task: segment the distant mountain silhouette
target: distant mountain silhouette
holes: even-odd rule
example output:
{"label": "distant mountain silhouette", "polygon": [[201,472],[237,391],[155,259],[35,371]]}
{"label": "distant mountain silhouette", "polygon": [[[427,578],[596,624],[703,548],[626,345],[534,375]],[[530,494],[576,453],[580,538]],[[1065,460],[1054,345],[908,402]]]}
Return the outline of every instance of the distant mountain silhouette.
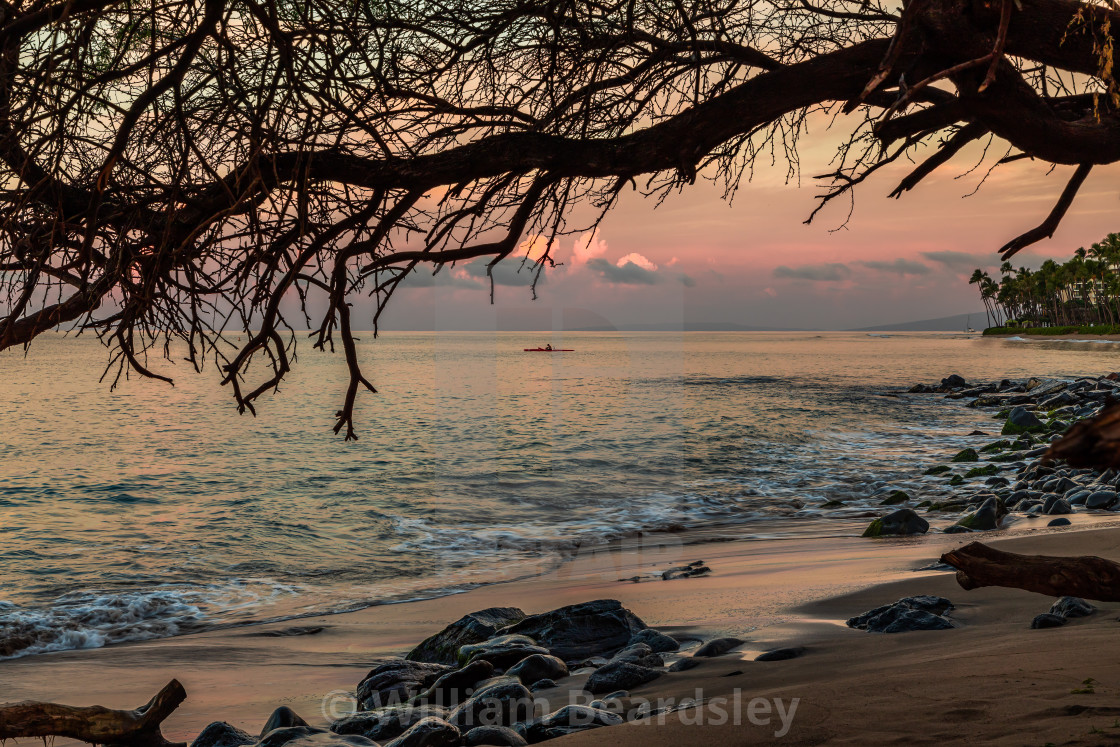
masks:
{"label": "distant mountain silhouette", "polygon": [[852,329],[848,331],[964,331],[970,319],[972,327],[978,331],[982,331],[987,325],[987,318],[984,311],[937,318],[900,323],[886,324]]}

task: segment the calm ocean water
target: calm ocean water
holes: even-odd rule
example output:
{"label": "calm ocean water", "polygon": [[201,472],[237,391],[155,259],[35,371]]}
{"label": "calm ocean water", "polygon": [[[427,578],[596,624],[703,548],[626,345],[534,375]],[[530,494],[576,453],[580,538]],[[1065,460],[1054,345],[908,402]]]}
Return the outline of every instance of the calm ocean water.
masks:
{"label": "calm ocean water", "polygon": [[[178,363],[175,387],[133,379],[114,392],[97,383],[106,353],[94,340],[53,338],[38,341],[30,355],[0,354],[0,540],[0,658],[170,635],[210,627],[332,611],[431,596],[540,572],[582,548],[645,532],[693,528],[740,538],[856,534],[867,524],[861,513],[886,488],[932,489],[919,472],[960,448],[964,434],[978,427],[995,432],[989,415],[936,397],[899,396],[912,382],[934,382],[954,371],[975,380],[1033,375],[1076,376],[1120,369],[1120,346],[1113,344],[970,339],[955,335],[832,333],[571,333],[552,337],[529,333],[398,333],[363,341],[361,351],[381,392],[361,399],[358,442],[345,444],[330,432],[346,374],[341,359],[302,347],[291,380],[260,404],[258,417],[238,416],[213,370],[197,377]],[[577,352],[547,355],[521,352],[545,341]],[[833,513],[819,506],[830,498],[856,499],[856,507]]]}

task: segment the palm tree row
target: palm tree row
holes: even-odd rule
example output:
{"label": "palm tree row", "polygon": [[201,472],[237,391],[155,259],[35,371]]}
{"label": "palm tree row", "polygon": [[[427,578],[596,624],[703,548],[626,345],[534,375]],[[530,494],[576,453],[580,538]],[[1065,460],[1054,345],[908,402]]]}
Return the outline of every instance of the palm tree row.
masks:
{"label": "palm tree row", "polygon": [[1079,248],[1070,260],[1062,264],[1048,259],[1036,271],[1023,267],[1016,269],[1007,261],[1000,268],[1002,278],[998,283],[980,268],[974,271],[969,282],[977,286],[988,317],[988,326],[1045,327],[1078,325],[1115,324],[1120,317],[1120,233],[1112,233],[1088,249]]}

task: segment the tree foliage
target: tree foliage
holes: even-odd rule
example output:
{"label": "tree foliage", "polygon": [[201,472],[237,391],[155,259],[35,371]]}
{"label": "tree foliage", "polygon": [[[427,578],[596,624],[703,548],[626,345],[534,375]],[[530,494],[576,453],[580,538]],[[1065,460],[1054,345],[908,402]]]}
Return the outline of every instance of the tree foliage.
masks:
{"label": "tree foliage", "polygon": [[[111,349],[110,373],[165,377],[149,354],[182,345],[195,368],[215,359],[240,409],[247,410],[289,372],[296,329],[310,328],[318,349],[340,344],[351,374],[335,427],[353,438],[354,401],[367,382],[355,350],[353,329],[377,324],[386,303],[411,273],[484,257],[491,267],[533,238],[545,243],[595,224],[627,187],[657,199],[704,176],[720,180],[730,195],[742,178],[780,153],[796,168],[798,143],[814,114],[834,116],[848,133],[823,184],[822,204],[844,195],[888,163],[915,158],[916,166],[893,193],[899,197],[974,141],[994,142],[1005,166],[1026,158],[1075,167],[1067,186],[1042,224],[1004,246],[1005,256],[1052,234],[1093,165],[1120,161],[1120,125],[1111,33],[1120,11],[1072,0],[910,0],[901,7],[883,0],[422,0],[16,0],[0,7],[0,169],[2,176],[0,349],[27,344],[43,331],[67,324],[98,333]],[[361,294],[377,299],[374,319],[352,319],[350,302]],[[284,313],[283,298],[303,300],[298,319]],[[538,273],[553,261],[547,253],[535,261]]]}
{"label": "tree foliage", "polygon": [[997,282],[981,269],[974,270],[969,284],[976,284],[989,315],[989,325],[1005,325],[1012,320],[1016,326],[1039,327],[1094,325],[1116,325],[1120,319],[1120,234],[1112,233],[1089,248],[1079,248],[1069,260],[1061,264],[1049,258],[1035,271],[1025,267],[1015,268],[1007,261],[1001,267],[1001,279]]}

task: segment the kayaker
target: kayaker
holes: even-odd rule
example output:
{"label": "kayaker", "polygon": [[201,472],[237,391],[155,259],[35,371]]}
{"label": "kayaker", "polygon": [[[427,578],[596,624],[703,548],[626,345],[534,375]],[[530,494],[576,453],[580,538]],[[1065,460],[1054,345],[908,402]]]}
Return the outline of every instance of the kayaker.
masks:
{"label": "kayaker", "polygon": [[544,350],[548,351],[552,351],[552,347],[551,344],[546,344]]}

